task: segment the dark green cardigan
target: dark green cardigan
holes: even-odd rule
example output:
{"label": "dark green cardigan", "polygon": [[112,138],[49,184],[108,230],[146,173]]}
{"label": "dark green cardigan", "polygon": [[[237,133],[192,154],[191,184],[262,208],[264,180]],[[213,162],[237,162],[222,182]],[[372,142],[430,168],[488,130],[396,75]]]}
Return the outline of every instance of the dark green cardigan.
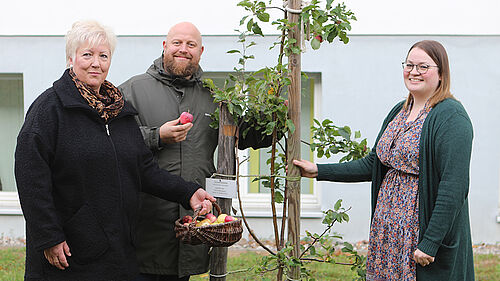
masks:
{"label": "dark green cardigan", "polygon": [[[430,112],[423,125],[420,142],[419,167],[419,230],[418,249],[427,254],[435,257],[435,262],[425,267],[417,266],[417,281],[447,281],[474,280],[474,270],[468,207],[469,173],[473,134],[472,124],[466,112],[461,103],[453,99],[446,99],[435,106]],[[404,102],[400,102],[393,108],[384,121],[374,146],[369,155],[362,159],[346,163],[332,164],[318,164],[318,180],[324,180],[344,182],[372,181],[372,216],[375,209],[380,186],[388,168],[381,163],[376,154],[376,144],[389,123],[401,109]]]}

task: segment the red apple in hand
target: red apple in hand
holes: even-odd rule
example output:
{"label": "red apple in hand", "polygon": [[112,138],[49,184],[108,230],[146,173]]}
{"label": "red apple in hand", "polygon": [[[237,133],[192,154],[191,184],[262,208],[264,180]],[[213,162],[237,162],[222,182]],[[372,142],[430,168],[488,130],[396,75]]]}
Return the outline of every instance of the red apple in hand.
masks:
{"label": "red apple in hand", "polygon": [[212,223],[216,222],[217,218],[216,216],[211,213],[207,213],[205,217],[210,220],[210,223]]}
{"label": "red apple in hand", "polygon": [[180,116],[180,123],[182,124],[191,123],[193,120],[193,115],[188,112],[182,112],[182,114]]}

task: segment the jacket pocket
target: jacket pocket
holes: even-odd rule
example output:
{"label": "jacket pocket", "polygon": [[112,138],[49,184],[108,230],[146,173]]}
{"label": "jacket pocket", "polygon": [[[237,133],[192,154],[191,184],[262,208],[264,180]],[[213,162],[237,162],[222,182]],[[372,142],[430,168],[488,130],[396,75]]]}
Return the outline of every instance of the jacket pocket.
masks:
{"label": "jacket pocket", "polygon": [[443,242],[436,253],[435,262],[431,264],[433,268],[438,268],[440,272],[449,272],[453,270],[456,262],[456,258],[459,248],[459,243],[455,242],[451,244],[444,244]]}
{"label": "jacket pocket", "polygon": [[64,229],[68,245],[74,261],[81,264],[86,264],[94,261],[105,253],[109,247],[108,239],[103,229],[99,223],[91,208],[87,203],[79,209],[73,217],[66,222]]}

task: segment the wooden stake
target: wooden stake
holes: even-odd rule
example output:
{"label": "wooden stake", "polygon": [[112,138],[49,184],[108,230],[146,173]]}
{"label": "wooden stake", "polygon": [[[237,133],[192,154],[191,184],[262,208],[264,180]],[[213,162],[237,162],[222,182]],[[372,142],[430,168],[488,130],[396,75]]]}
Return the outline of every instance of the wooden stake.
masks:
{"label": "wooden stake", "polygon": [[[288,176],[293,177],[300,177],[300,169],[292,164],[292,159],[300,159],[300,127],[301,83],[301,58],[300,51],[297,55],[292,52],[288,59],[289,66],[288,67],[291,83],[288,90],[289,96],[289,116],[295,126],[295,131],[289,134],[288,145]],[[300,240],[299,236],[300,232],[300,181],[288,181],[288,240],[293,245],[292,256],[298,259],[300,252]],[[289,39],[296,39],[295,47],[300,48],[300,35],[299,18],[300,14],[289,12],[288,16],[289,22],[296,25],[289,33]],[[288,3],[290,9],[299,10],[301,7],[301,0],[290,0]],[[295,280],[300,279],[300,267],[293,267],[289,276]]]}
{"label": "wooden stake", "polygon": [[[236,129],[236,125],[225,104],[220,104],[218,147],[217,174],[234,175],[236,172],[235,153]],[[210,262],[210,281],[226,281],[227,265],[227,259],[228,247],[213,247]],[[221,213],[230,214],[232,207],[232,199],[221,198],[217,198],[217,202],[221,209]],[[235,178],[226,178],[230,180]],[[222,276],[220,277],[213,277],[215,276]]]}

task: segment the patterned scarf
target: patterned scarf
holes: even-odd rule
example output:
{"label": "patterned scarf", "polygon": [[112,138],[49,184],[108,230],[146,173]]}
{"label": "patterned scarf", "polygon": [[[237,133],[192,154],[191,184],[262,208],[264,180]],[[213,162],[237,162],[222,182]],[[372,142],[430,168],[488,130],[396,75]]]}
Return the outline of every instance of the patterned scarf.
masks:
{"label": "patterned scarf", "polygon": [[101,118],[106,122],[110,119],[118,115],[124,106],[124,102],[122,93],[112,84],[106,80],[103,83],[100,88],[100,92],[98,93],[85,83],[78,79],[72,68],[71,67],[69,73],[77,88],[82,96],[88,103],[92,108],[96,109]]}

